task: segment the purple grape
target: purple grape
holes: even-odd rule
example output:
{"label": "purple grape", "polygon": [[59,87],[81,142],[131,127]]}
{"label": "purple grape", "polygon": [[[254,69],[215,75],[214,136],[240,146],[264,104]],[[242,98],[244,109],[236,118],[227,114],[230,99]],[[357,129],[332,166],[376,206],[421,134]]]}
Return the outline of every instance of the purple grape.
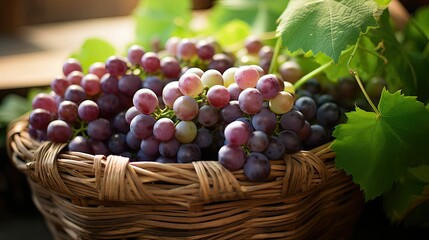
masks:
{"label": "purple grape", "polygon": [[153,91],[158,97],[162,96],[162,92],[164,87],[165,86],[163,81],[157,76],[147,76],[143,81],[142,86],[143,88],[147,88]]}
{"label": "purple grape", "polygon": [[304,116],[300,111],[293,109],[292,110],[286,113],[281,115],[279,122],[282,129],[294,131],[295,133],[299,133],[299,132],[304,125],[305,121]]}
{"label": "purple grape", "polygon": [[141,113],[133,106],[129,108],[128,109],[125,114],[125,119],[128,125],[129,124],[130,124],[133,118],[139,114]]}
{"label": "purple grape", "polygon": [[206,41],[199,41],[197,45],[197,54],[200,59],[204,61],[211,60],[213,57],[215,53],[215,49],[214,47],[210,42]]}
{"label": "purple grape", "polygon": [[107,146],[105,142],[103,141],[96,140],[92,138],[89,139],[89,140],[92,150],[92,154],[97,155],[102,155],[107,156],[111,154],[111,153]]}
{"label": "purple grape", "polygon": [[269,142],[269,138],[267,134],[265,132],[261,131],[254,131],[250,133],[249,138],[246,144],[247,148],[252,152],[263,152],[267,149]]}
{"label": "purple grape", "polygon": [[246,144],[250,134],[250,130],[248,126],[248,125],[241,121],[233,121],[227,125],[224,131],[225,138],[228,143],[234,145],[242,145]]}
{"label": "purple grape", "polygon": [[63,63],[62,70],[64,75],[66,76],[70,73],[74,71],[82,71],[82,67],[80,62],[77,59],[73,58],[69,58]]}
{"label": "purple grape", "polygon": [[118,83],[118,78],[114,76],[109,74],[106,74],[102,76],[100,80],[100,86],[103,92],[107,94],[112,93],[110,94],[115,94],[119,92]]}
{"label": "purple grape", "polygon": [[93,138],[93,139],[102,141],[106,140],[110,138],[112,134],[111,125],[109,121],[109,120],[103,118],[99,118],[95,120],[88,123],[87,130],[89,137]]}
{"label": "purple grape", "polygon": [[115,133],[107,140],[108,148],[113,154],[119,154],[123,152],[127,151],[126,136],[124,133]]}
{"label": "purple grape", "polygon": [[59,119],[63,120],[69,123],[75,123],[78,118],[78,105],[71,101],[65,100],[61,102],[60,103],[58,107],[58,115]]}
{"label": "purple grape", "polygon": [[152,135],[153,131],[153,127],[154,125],[156,120],[150,115],[143,114],[139,114],[133,118],[130,124],[130,130],[134,136],[140,139],[143,139],[148,137]]}
{"label": "purple grape", "polygon": [[142,81],[140,77],[136,75],[125,75],[118,79],[118,88],[120,92],[126,95],[131,97],[140,89],[142,85]]}
{"label": "purple grape", "polygon": [[199,130],[198,128],[196,139],[195,137],[194,143],[196,143],[201,149],[206,148],[207,148],[212,145],[212,144],[214,140],[213,136],[210,130],[206,128],[200,128]]}
{"label": "purple grape", "polygon": [[214,55],[208,66],[208,69],[213,69],[217,70],[221,73],[225,72],[228,68],[233,67],[233,61],[231,57],[224,53],[218,53]]}
{"label": "purple grape", "polygon": [[50,84],[51,89],[58,95],[62,97],[64,96],[65,91],[70,84],[70,83],[65,77],[61,75],[62,76],[58,76],[53,79]]}
{"label": "purple grape", "polygon": [[127,53],[127,57],[129,61],[132,65],[135,65],[140,64],[141,59],[145,52],[142,46],[136,44],[129,46]]}
{"label": "purple grape", "polygon": [[32,110],[29,117],[29,124],[35,129],[45,131],[47,128],[49,124],[53,119],[53,118],[50,112],[47,110],[41,108],[37,108],[33,110]]}
{"label": "purple grape", "polygon": [[324,127],[318,124],[313,124],[312,126],[311,124],[311,129],[310,134],[306,140],[304,140],[303,144],[305,148],[305,149],[310,150],[323,144],[327,142],[328,142],[329,138],[327,131],[324,128]]}
{"label": "purple grape", "polygon": [[46,93],[38,93],[33,97],[32,104],[32,109],[34,109],[39,108],[44,109],[52,113],[52,114],[56,114],[58,110],[57,103],[53,95]]}
{"label": "purple grape", "polygon": [[263,105],[263,98],[261,93],[255,88],[245,88],[240,94],[238,100],[240,109],[245,113],[250,114],[255,114],[259,112],[262,109]]}
{"label": "purple grape", "polygon": [[177,154],[177,162],[180,163],[189,163],[193,161],[197,161],[201,160],[201,151],[199,147],[196,143],[190,143],[188,144],[182,144],[179,148]]}
{"label": "purple grape", "polygon": [[110,56],[106,61],[106,71],[110,74],[114,76],[119,77],[125,74],[128,69],[127,62],[123,59],[121,57],[115,56]]}
{"label": "purple grape", "polygon": [[298,98],[295,103],[295,107],[304,115],[304,119],[308,121],[310,121],[315,117],[317,109],[317,105],[314,99],[310,97],[306,96],[301,96],[303,97]]}
{"label": "purple grape", "polygon": [[159,147],[159,141],[152,135],[150,135],[150,136],[141,140],[140,146],[140,150],[149,155],[155,156],[160,154],[159,153],[158,149]]}
{"label": "purple grape", "polygon": [[283,141],[285,149],[285,153],[292,154],[298,152],[301,148],[301,142],[299,137],[298,134],[292,131],[288,130],[284,130],[279,133],[278,138],[279,138]]}
{"label": "purple grape", "polygon": [[103,118],[109,118],[114,116],[119,112],[120,112],[122,106],[120,100],[116,95],[112,94],[102,94],[96,101],[97,104],[99,108],[99,115]]}
{"label": "purple grape", "polygon": [[269,139],[269,143],[267,149],[263,152],[267,157],[268,158],[274,160],[279,160],[283,159],[285,152],[285,145],[283,141],[279,137],[271,136]]}
{"label": "purple grape", "polygon": [[220,114],[220,111],[214,107],[210,105],[205,105],[201,106],[198,112],[197,119],[200,124],[207,127],[213,126],[218,122]]}
{"label": "purple grape", "polygon": [[276,114],[271,111],[267,108],[262,108],[259,112],[254,115],[253,116],[251,122],[252,120],[252,126],[253,126],[255,130],[259,130],[264,132],[270,135],[273,133],[276,128],[277,124],[277,118]]}
{"label": "purple grape", "polygon": [[157,53],[153,52],[147,52],[142,56],[140,64],[143,68],[145,72],[150,73],[155,73],[159,71],[161,66],[160,58],[159,57]]}
{"label": "purple grape", "polygon": [[269,176],[271,169],[271,164],[269,160],[264,154],[257,152],[251,152],[247,157],[246,162],[243,167],[244,173],[247,178],[251,181],[261,181],[265,179]]}
{"label": "purple grape", "polygon": [[159,152],[162,156],[172,158],[176,156],[177,154],[177,152],[181,144],[180,143],[176,138],[172,138],[171,140],[164,142],[160,142],[159,147]]}
{"label": "purple grape", "polygon": [[175,130],[176,130],[174,122],[169,118],[159,118],[155,123],[153,127],[153,134],[156,139],[160,141],[167,141],[173,138],[175,134]]}
{"label": "purple grape", "polygon": [[87,99],[87,96],[85,91],[83,87],[79,85],[71,84],[66,90],[64,95],[64,99],[67,100],[74,102],[77,104],[79,104],[86,99]]}
{"label": "purple grape", "polygon": [[330,128],[338,124],[340,119],[340,110],[337,104],[336,104],[332,102],[328,102],[323,104],[317,109],[316,117],[317,123],[325,127]]}
{"label": "purple grape", "polygon": [[71,126],[64,121],[62,120],[54,120],[49,123],[49,124],[47,128],[47,136],[49,140],[54,142],[61,143],[65,143],[69,141],[72,135],[72,130]]}
{"label": "purple grape", "polygon": [[162,156],[163,155],[159,156],[156,158],[156,162],[166,164],[173,163],[177,163],[177,161],[176,157],[170,157]]}
{"label": "purple grape", "polygon": [[92,149],[90,143],[88,139],[82,136],[74,136],[76,137],[72,138],[68,144],[68,150],[71,151],[81,152],[85,153],[92,154]]}
{"label": "purple grape", "polygon": [[120,112],[116,115],[115,116],[112,121],[113,123],[113,127],[115,131],[119,133],[123,133],[126,134],[130,129],[129,125],[126,121],[125,116],[126,112],[125,111],[121,111],[123,112]]}
{"label": "purple grape", "polygon": [[263,98],[266,99],[270,99],[275,97],[281,89],[282,90],[279,85],[279,81],[276,75],[272,74],[266,74],[259,78],[259,79],[256,84],[256,89],[261,93]]}
{"label": "purple grape", "polygon": [[77,112],[80,119],[86,122],[89,122],[94,120],[98,118],[100,113],[99,106],[94,101],[90,100],[84,100],[84,101],[80,103],[77,109]]}
{"label": "purple grape", "polygon": [[243,115],[243,111],[241,109],[237,100],[232,100],[234,101],[230,101],[226,106],[221,109],[221,115],[223,120],[227,123],[229,123],[235,120]]}
{"label": "purple grape", "polygon": [[218,160],[221,165],[227,169],[231,171],[242,169],[244,165],[246,160],[246,156],[244,151],[240,146],[228,144],[221,147],[218,152]]}
{"label": "purple grape", "polygon": [[172,79],[178,79],[181,73],[181,69],[180,64],[176,58],[170,56],[166,56],[161,59],[161,71],[163,75],[167,78]]}
{"label": "purple grape", "polygon": [[133,149],[134,150],[138,150],[140,149],[141,139],[138,138],[134,136],[131,132],[127,132],[126,135],[126,142],[129,148]]}

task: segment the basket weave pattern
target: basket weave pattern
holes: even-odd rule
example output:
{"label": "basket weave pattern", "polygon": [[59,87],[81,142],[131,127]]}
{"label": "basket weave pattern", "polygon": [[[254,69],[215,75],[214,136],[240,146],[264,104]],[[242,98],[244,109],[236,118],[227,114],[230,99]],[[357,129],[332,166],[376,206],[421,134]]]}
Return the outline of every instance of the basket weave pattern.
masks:
{"label": "basket weave pattern", "polygon": [[348,239],[353,229],[353,225],[357,220],[363,205],[362,193],[349,177],[335,167],[334,161],[335,155],[327,144],[310,151],[302,151],[292,155],[285,155],[284,160],[271,160],[272,167],[269,178],[262,182],[251,182],[246,179],[242,170],[231,172],[225,169],[216,161],[200,161],[187,164],[164,164],[153,162],[129,162],[128,157],[95,155],[64,150],[65,144],[46,142],[41,143],[32,139],[27,132],[28,116],[23,116],[9,126],[7,137],[10,157],[14,165],[27,176],[33,195],[33,201],[43,215],[55,239],[269,239]]}

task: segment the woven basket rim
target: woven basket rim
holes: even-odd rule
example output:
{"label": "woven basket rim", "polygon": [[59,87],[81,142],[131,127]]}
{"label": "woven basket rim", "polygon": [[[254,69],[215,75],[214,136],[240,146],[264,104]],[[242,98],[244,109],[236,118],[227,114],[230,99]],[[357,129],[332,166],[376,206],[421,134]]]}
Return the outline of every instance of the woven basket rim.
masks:
{"label": "woven basket rim", "polygon": [[105,156],[74,152],[64,150],[65,145],[46,141],[41,143],[31,138],[27,130],[28,124],[28,114],[24,114],[9,124],[7,132],[7,139],[8,154],[14,166],[35,182],[52,191],[69,198],[90,201],[117,201],[131,203],[137,203],[175,204],[190,207],[195,205],[213,202],[246,199],[283,198],[322,187],[328,179],[342,171],[336,168],[334,163],[335,155],[331,148],[332,141],[309,151],[301,151],[292,155],[288,154],[281,160],[270,160],[272,167],[270,176],[266,181],[254,182],[247,180],[242,170],[229,171],[224,168],[216,161],[200,161],[189,163],[130,162],[128,158],[114,155]]}

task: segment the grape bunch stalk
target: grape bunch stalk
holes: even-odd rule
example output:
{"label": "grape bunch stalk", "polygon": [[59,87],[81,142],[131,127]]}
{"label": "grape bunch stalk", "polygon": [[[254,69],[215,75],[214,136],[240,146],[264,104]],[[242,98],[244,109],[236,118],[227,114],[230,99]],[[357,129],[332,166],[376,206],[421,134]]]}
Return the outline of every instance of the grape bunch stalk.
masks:
{"label": "grape bunch stalk", "polygon": [[[69,57],[63,64],[62,74],[52,80],[50,93],[40,93],[33,98],[31,112],[29,116],[29,134],[39,141],[48,141],[67,143],[68,150],[94,154],[126,156],[132,161],[155,161],[161,163],[189,163],[193,161],[216,160],[225,168],[232,171],[243,169],[245,176],[252,181],[261,181],[270,177],[270,160],[283,159],[284,155],[313,148],[331,140],[330,132],[341,120],[342,110],[329,95],[318,92],[317,82],[307,84],[296,92],[291,82],[283,80],[282,74],[270,74],[259,64],[235,65],[229,55],[218,51],[215,43],[205,40],[195,40],[172,38],[167,42],[165,52],[147,52],[139,45],[130,46],[127,57],[111,56],[104,62],[95,62],[89,68],[88,73],[84,73],[78,60]],[[269,53],[268,49],[253,41],[248,44],[249,54]]]}

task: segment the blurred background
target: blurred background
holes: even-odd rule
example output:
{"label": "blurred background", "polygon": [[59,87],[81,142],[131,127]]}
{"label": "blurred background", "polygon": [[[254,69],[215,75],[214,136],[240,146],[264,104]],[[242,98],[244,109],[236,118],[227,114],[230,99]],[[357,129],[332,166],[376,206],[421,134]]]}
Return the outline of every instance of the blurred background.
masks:
{"label": "blurred background", "polygon": [[[32,203],[30,190],[26,182],[25,176],[14,168],[9,161],[6,150],[5,139],[8,122],[12,120],[19,114],[29,109],[28,97],[35,88],[48,86],[52,78],[61,70],[62,60],[80,47],[83,41],[89,37],[97,37],[105,39],[119,49],[132,42],[135,35],[135,22],[133,18],[133,12],[140,1],[136,0],[121,1],[117,0],[76,0],[72,1],[60,0],[0,0],[0,137],[0,239],[4,240],[13,239],[51,239],[42,217]],[[392,239],[416,239],[420,232],[413,229],[409,230],[399,229],[390,225],[381,212],[377,201],[369,202],[356,229],[356,238],[377,239],[382,236]],[[216,4],[214,0],[193,0],[192,5],[194,26],[204,24],[205,16],[210,9]],[[406,10],[411,13],[420,6],[428,3],[428,1],[401,1]]]}

